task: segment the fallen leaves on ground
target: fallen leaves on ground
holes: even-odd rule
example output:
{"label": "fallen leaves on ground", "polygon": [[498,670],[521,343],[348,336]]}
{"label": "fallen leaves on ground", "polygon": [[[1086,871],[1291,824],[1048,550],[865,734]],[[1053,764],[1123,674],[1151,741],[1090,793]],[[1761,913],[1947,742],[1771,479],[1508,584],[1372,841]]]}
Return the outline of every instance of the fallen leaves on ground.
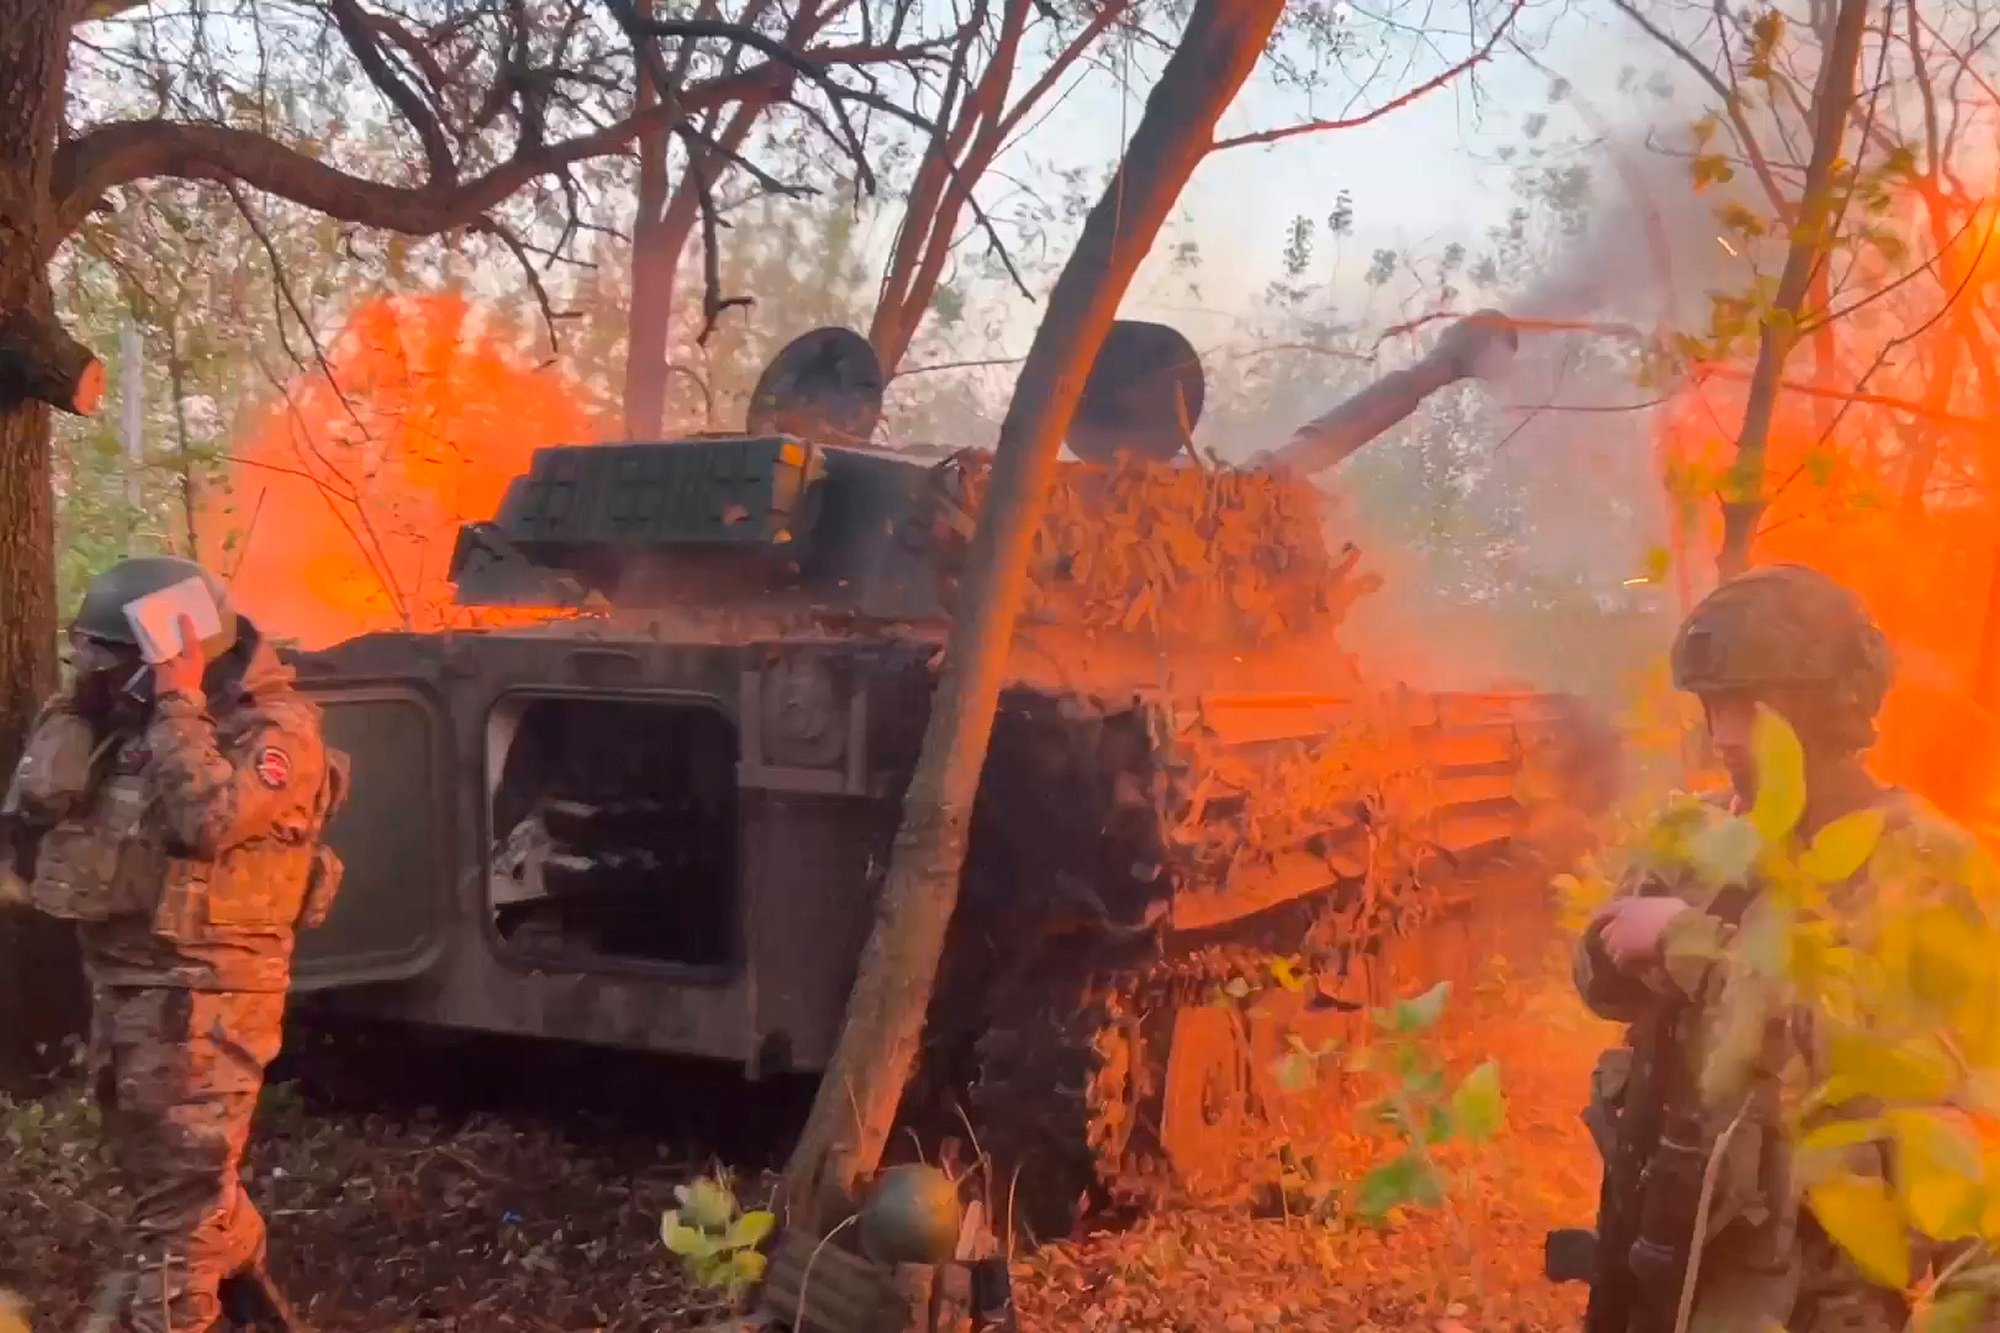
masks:
{"label": "fallen leaves on ground", "polygon": [[[309,1112],[289,1084],[266,1093],[247,1183],[271,1225],[273,1265],[318,1328],[334,1333],[393,1330],[681,1330],[717,1316],[715,1304],[687,1288],[659,1242],[659,1217],[699,1162],[660,1150],[645,1132],[541,1115]],[[1593,1056],[1613,1034],[1584,1015],[1553,972],[1528,981],[1497,978],[1454,1004],[1441,1038],[1455,1073],[1497,1057],[1507,1101],[1506,1125],[1487,1151],[1455,1150],[1453,1209],[1400,1215],[1380,1231],[1337,1215],[1324,1222],[1176,1209],[1120,1232],[1045,1248],[1018,1265],[1017,1297],[1026,1330],[1342,1330],[1549,1330],[1575,1326],[1583,1295],[1540,1278],[1542,1235],[1551,1226],[1589,1224],[1595,1203],[1597,1160],[1578,1118]],[[20,1291],[38,1328],[75,1327],[119,1242],[120,1197],[97,1153],[95,1115],[80,1090],[22,1104],[0,1103],[0,1189],[8,1243],[0,1249],[0,1288]],[[1329,1120],[1320,1147],[1351,1175],[1368,1168],[1368,1147],[1347,1120]]]}
{"label": "fallen leaves on ground", "polygon": [[[693,1167],[635,1144],[628,1129],[606,1144],[537,1124],[479,1115],[455,1124],[424,1116],[306,1114],[287,1086],[266,1094],[247,1182],[270,1227],[273,1267],[316,1327],[325,1330],[669,1330],[690,1327],[721,1313],[715,1303],[689,1290],[660,1244],[659,1218]],[[0,1172],[9,1217],[0,1286],[13,1285],[31,1302],[36,1329],[76,1327],[109,1257],[117,1254],[122,1200],[96,1153],[94,1115],[78,1091],[0,1110],[10,1146]]]}

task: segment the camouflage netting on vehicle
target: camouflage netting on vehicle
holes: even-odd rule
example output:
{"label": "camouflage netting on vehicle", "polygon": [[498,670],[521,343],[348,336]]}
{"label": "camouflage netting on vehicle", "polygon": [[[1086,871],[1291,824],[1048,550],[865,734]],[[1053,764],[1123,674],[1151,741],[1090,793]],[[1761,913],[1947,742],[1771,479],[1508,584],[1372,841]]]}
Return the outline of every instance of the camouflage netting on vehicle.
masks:
{"label": "camouflage netting on vehicle", "polygon": [[[1327,499],[1307,482],[1270,473],[1168,466],[1127,458],[1108,468],[1072,462],[1059,463],[1036,540],[1025,616],[1030,620],[1145,638],[1163,646],[1228,644],[1248,649],[1333,630],[1354,602],[1380,585],[1379,577],[1359,570],[1361,552],[1351,544],[1330,550],[1325,518]],[[976,515],[990,472],[990,455],[961,455],[967,510]]]}
{"label": "camouflage netting on vehicle", "polygon": [[1226,722],[1219,727],[1198,712],[1180,716],[1168,752],[1169,795],[1163,812],[1169,863],[1184,892],[1176,909],[1180,925],[1196,929],[1265,910],[1336,885],[1348,886],[1314,913],[1326,944],[1366,942],[1414,924],[1435,909],[1429,867],[1448,795],[1439,787],[1417,719],[1390,700],[1354,701],[1352,713],[1312,739],[1243,744]]}

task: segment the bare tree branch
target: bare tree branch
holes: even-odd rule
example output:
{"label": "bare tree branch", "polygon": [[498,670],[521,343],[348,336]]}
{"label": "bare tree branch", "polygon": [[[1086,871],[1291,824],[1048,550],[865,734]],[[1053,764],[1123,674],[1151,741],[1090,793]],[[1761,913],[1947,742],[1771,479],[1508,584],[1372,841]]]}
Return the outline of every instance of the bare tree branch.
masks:
{"label": "bare tree branch", "polygon": [[1780,188],[1766,156],[1743,114],[1741,101],[1724,82],[1683,43],[1650,20],[1629,0],[1612,0],[1617,8],[1703,80],[1716,96],[1737,140],[1766,194],[1769,204],[1779,217],[1788,220],[1795,214],[1791,202]]}
{"label": "bare tree branch", "polygon": [[541,311],[549,341],[551,359],[561,356],[561,347],[556,325],[561,316],[554,310],[552,300],[523,242],[511,231],[492,218],[485,217],[472,224],[469,230],[476,234],[488,235],[497,239],[510,250],[519,264]]}
{"label": "bare tree branch", "polygon": [[397,186],[352,175],[262,135],[221,125],[154,119],[111,123],[60,146],[54,170],[58,235],[67,235],[110,189],[140,179],[163,176],[206,181],[235,181],[347,222],[410,235],[431,235],[468,225],[537,177],[580,161],[621,150],[650,128],[670,126],[679,115],[756,95],[766,95],[786,78],[784,69],[769,64],[690,88],[678,107],[658,105],[595,131],[542,147],[525,148],[486,173],[463,182]]}
{"label": "bare tree branch", "polygon": [[1489,60],[1525,7],[1525,0],[1516,0],[1482,46],[1465,59],[1374,109],[1351,117],[1316,120],[1217,140],[1212,146],[1214,150],[1275,143],[1305,134],[1354,128],[1371,123],[1422,98]]}
{"label": "bare tree branch", "polygon": [[396,73],[384,55],[371,20],[355,0],[327,0],[330,11],[342,35],[369,80],[404,117],[423,146],[433,184],[455,184],[458,172],[452,151],[436,116],[425,100]]}

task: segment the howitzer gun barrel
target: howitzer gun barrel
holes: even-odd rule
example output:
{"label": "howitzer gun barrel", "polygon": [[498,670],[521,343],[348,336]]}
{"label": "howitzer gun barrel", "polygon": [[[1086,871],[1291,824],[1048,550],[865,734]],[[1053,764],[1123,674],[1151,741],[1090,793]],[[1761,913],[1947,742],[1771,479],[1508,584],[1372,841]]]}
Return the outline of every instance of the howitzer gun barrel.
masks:
{"label": "howitzer gun barrel", "polygon": [[1411,415],[1432,393],[1468,377],[1491,377],[1510,361],[1519,343],[1518,327],[1498,310],[1482,310],[1462,318],[1447,329],[1429,353],[1413,366],[1391,373],[1297,429],[1286,445],[1273,453],[1271,463],[1308,476],[1331,468]]}

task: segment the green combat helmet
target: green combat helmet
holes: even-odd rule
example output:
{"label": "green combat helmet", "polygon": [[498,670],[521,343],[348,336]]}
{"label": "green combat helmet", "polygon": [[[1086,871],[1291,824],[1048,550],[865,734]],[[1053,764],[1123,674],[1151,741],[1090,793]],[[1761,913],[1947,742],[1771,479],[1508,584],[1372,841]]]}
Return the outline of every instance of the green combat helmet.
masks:
{"label": "green combat helmet", "polygon": [[107,644],[137,647],[137,638],[123,612],[128,603],[193,578],[203,579],[217,603],[221,627],[218,633],[203,641],[202,648],[211,661],[234,647],[238,636],[237,616],[229,607],[226,586],[204,567],[192,561],[170,556],[149,556],[124,559],[98,575],[88,586],[72,626],[73,633]]}
{"label": "green combat helmet", "polygon": [[1676,636],[1670,657],[1675,688],[1698,694],[1741,692],[1760,696],[1773,689],[1808,691],[1825,701],[1813,724],[1825,741],[1851,749],[1865,749],[1875,741],[1874,721],[1890,685],[1894,665],[1887,640],[1854,594],[1822,573],[1793,563],[1757,568],[1718,587],[1692,611]]}

